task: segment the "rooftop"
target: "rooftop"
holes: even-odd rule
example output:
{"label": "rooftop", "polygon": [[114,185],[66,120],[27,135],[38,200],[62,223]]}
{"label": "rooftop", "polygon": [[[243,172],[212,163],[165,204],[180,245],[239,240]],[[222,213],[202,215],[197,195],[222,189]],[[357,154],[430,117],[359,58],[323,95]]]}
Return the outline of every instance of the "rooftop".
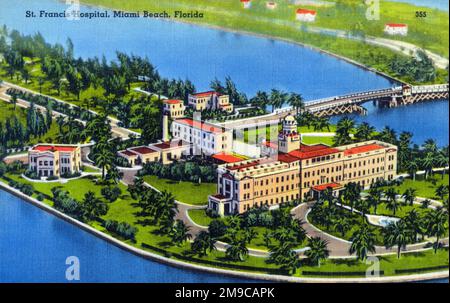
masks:
{"label": "rooftop", "polygon": [[393,27],[407,27],[407,26],[406,24],[392,23],[387,23],[386,26]]}
{"label": "rooftop", "polygon": [[205,92],[201,92],[193,94],[192,95],[192,96],[199,97],[207,97],[213,95],[215,95],[220,96],[221,94],[217,92],[213,91],[207,91]]}
{"label": "rooftop", "polygon": [[316,15],[316,11],[312,10],[304,9],[297,9],[296,13],[299,14],[307,14]]}
{"label": "rooftop", "polygon": [[78,146],[60,145],[37,145],[32,148],[33,151],[45,152],[43,151],[49,151],[54,152],[52,151],[67,152],[71,152],[77,149]]}
{"label": "rooftop", "polygon": [[136,156],[136,153],[133,152],[128,150],[123,150],[118,152],[127,156]]}
{"label": "rooftop", "polygon": [[149,154],[158,152],[146,146],[141,146],[143,147],[138,147],[130,148],[129,150],[136,153],[141,154]]}
{"label": "rooftop", "polygon": [[248,162],[232,164],[227,166],[227,170],[228,169],[232,171],[241,171],[248,168],[253,168],[258,166],[259,165],[271,163],[276,162],[274,159],[266,158],[260,158],[262,159],[249,160]]}
{"label": "rooftop", "polygon": [[353,147],[345,150],[344,153],[345,156],[351,155],[364,153],[376,150],[383,149],[384,149],[384,147],[378,144],[367,144],[369,145],[365,145]]}
{"label": "rooftop", "polygon": [[169,104],[179,104],[184,102],[182,100],[174,99],[167,99],[162,101],[164,102],[162,103]]}
{"label": "rooftop", "polygon": [[243,161],[243,159],[239,157],[229,154],[223,152],[214,155],[211,157],[217,160],[221,161],[225,163],[232,163],[239,162]]}
{"label": "rooftop", "polygon": [[154,144],[152,146],[159,149],[164,150],[164,149],[168,149],[185,145],[184,141],[180,140],[171,140],[173,141],[168,141],[160,143]]}
{"label": "rooftop", "polygon": [[318,191],[323,191],[329,188],[332,188],[334,190],[339,189],[343,187],[341,184],[337,183],[327,183],[329,184],[324,184],[315,186],[314,185],[313,190]]}
{"label": "rooftop", "polygon": [[217,133],[221,133],[223,132],[222,128],[215,125],[200,121],[195,121],[191,119],[185,118],[183,119],[178,119],[173,122],[176,122],[187,125],[193,127],[197,129],[201,129],[204,131]]}
{"label": "rooftop", "polygon": [[289,155],[295,157],[299,159],[306,159],[323,156],[334,154],[340,152],[337,148],[333,148],[323,144],[311,145],[307,145],[301,144],[300,148],[296,150],[290,152]]}

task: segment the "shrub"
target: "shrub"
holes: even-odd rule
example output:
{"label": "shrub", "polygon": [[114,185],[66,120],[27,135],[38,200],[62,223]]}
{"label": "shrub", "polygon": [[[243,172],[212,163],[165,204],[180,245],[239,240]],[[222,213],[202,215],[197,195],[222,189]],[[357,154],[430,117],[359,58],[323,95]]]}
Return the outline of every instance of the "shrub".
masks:
{"label": "shrub", "polygon": [[40,193],[39,193],[36,198],[37,200],[42,202],[44,199],[44,195]]}
{"label": "shrub", "polygon": [[20,189],[21,192],[29,196],[31,196],[33,194],[34,190],[33,186],[29,184],[23,184]]}
{"label": "shrub", "polygon": [[59,179],[58,176],[52,175],[54,176],[50,176],[46,179],[49,181],[51,181]]}
{"label": "shrub", "polygon": [[122,193],[121,189],[119,187],[115,186],[107,186],[109,187],[104,187],[101,189],[101,193],[102,195],[107,201],[112,202],[116,201],[118,198]]}
{"label": "shrub", "polygon": [[81,176],[81,172],[77,172],[79,171],[72,173],[68,172],[61,174],[61,178],[69,179],[70,178],[75,178]]}
{"label": "shrub", "polygon": [[114,233],[126,239],[135,240],[135,236],[138,230],[138,229],[125,222],[120,222],[113,220],[106,220],[103,224],[106,230],[112,233]]}
{"label": "shrub", "polygon": [[208,230],[211,236],[215,238],[220,238],[226,234],[227,228],[226,224],[221,220],[218,220],[216,219],[212,221],[211,222],[208,227]]}
{"label": "shrub", "polygon": [[32,170],[28,170],[24,172],[24,175],[29,178],[32,179],[36,179],[34,180],[40,179],[40,178],[36,172]]}

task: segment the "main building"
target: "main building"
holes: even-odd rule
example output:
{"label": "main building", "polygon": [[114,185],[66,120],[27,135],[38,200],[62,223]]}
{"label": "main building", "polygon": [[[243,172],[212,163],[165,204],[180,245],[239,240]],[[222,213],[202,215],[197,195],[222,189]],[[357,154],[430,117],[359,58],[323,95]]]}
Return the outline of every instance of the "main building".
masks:
{"label": "main building", "polygon": [[301,136],[297,131],[297,124],[293,116],[287,116],[283,122],[283,128],[278,137],[278,142],[264,142],[263,151],[267,156],[262,158],[221,165],[218,168],[217,194],[209,196],[208,207],[223,215],[242,213],[253,207],[272,206],[291,201],[307,198],[311,196],[319,197],[320,193],[328,188],[332,188],[335,195],[347,183],[354,182],[365,188],[379,180],[392,180],[396,177],[397,150],[396,146],[375,140],[336,147],[330,147],[322,144],[314,145],[306,145],[301,143]]}

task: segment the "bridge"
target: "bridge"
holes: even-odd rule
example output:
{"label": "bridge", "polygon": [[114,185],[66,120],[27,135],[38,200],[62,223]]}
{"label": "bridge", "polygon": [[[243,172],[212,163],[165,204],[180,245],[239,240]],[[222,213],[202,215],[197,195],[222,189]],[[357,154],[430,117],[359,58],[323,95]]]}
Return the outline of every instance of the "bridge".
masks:
{"label": "bridge", "polygon": [[[449,84],[440,84],[438,85],[430,85],[416,86],[406,85],[383,89],[361,92],[338,96],[329,97],[308,102],[305,105],[305,110],[319,117],[347,114],[353,113],[366,114],[367,110],[361,105],[369,101],[376,102],[379,106],[388,107],[394,107],[422,102],[449,98]],[[285,108],[275,110],[273,113],[256,117],[230,121],[221,123],[222,126],[230,128],[239,129],[245,128],[251,126],[262,125],[266,122],[280,120],[289,114],[296,115],[296,109],[292,107],[283,107]]]}

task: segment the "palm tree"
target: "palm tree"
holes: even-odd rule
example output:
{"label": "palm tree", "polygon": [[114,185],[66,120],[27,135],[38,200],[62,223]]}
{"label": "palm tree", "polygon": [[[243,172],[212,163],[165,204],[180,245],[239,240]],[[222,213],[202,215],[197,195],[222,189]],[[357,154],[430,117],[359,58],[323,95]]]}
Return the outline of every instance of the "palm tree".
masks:
{"label": "palm tree", "polygon": [[349,222],[345,217],[342,216],[334,220],[333,226],[332,226],[334,230],[341,233],[342,238],[344,237],[346,232],[349,230],[350,230],[351,226]]}
{"label": "palm tree", "polygon": [[225,253],[228,258],[233,261],[239,261],[243,262],[248,254],[248,250],[246,246],[245,240],[242,240],[238,241],[232,241],[227,248]]}
{"label": "palm tree", "polygon": [[106,212],[107,214],[109,208],[107,204],[105,203],[100,199],[96,197],[94,192],[90,191],[88,191],[85,195],[83,201],[83,209],[84,217],[85,217],[89,220],[93,220],[101,216],[106,215]]}
{"label": "palm tree", "polygon": [[355,124],[354,120],[350,118],[346,117],[345,117],[338,121],[336,128],[336,134],[333,139],[333,141],[334,145],[338,146],[347,144],[351,142],[352,141],[350,135],[351,130],[354,128]]}
{"label": "palm tree", "polygon": [[191,250],[192,250],[194,254],[201,256],[206,256],[208,251],[211,252],[216,249],[216,245],[215,247],[216,240],[212,237],[210,235],[207,231],[201,231],[196,237],[194,241],[191,245]]}
{"label": "palm tree", "polygon": [[436,253],[439,246],[439,239],[445,234],[448,229],[446,228],[446,224],[448,220],[448,214],[441,210],[435,210],[428,213],[427,214],[425,218],[426,224],[426,230],[429,236],[432,236],[436,237],[436,241],[434,247],[434,252]]}
{"label": "palm tree", "polygon": [[359,141],[367,141],[371,139],[372,137],[372,132],[373,134],[376,130],[375,127],[371,126],[369,123],[365,122],[363,122],[357,126],[355,134],[355,138]]}
{"label": "palm tree", "polygon": [[435,191],[435,195],[438,197],[443,201],[445,196],[447,196],[449,194],[449,190],[448,186],[442,184],[438,186]]}
{"label": "palm tree", "polygon": [[375,245],[375,241],[376,237],[372,229],[365,222],[361,227],[361,228],[355,231],[352,236],[350,240],[352,242],[349,249],[349,254],[356,254],[357,259],[361,260],[365,260],[369,253],[376,253]]}
{"label": "palm tree", "polygon": [[287,102],[288,102],[290,106],[296,110],[296,115],[297,117],[302,110],[303,112],[303,110],[305,106],[303,98],[300,94],[295,93],[291,93],[288,98]]}
{"label": "palm tree", "polygon": [[397,196],[398,194],[395,190],[395,189],[391,187],[385,192],[385,194],[387,198],[386,207],[387,209],[392,211],[394,216],[395,216],[397,210],[401,207],[397,200]]}
{"label": "palm tree", "polygon": [[267,108],[266,107],[270,102],[269,103],[269,98],[266,92],[260,91],[258,91],[255,96],[251,100],[252,105],[257,106],[263,109]]}
{"label": "palm tree", "polygon": [[406,163],[406,169],[411,176],[412,174],[413,181],[415,181],[416,177],[416,173],[419,168],[417,161],[413,160],[411,160]]}
{"label": "palm tree", "polygon": [[416,243],[417,240],[417,235],[422,232],[422,221],[420,217],[418,212],[414,209],[412,209],[403,219],[409,228],[413,233],[413,238]]}
{"label": "palm tree", "polygon": [[173,226],[173,227],[169,234],[171,238],[171,240],[179,246],[184,242],[191,239],[193,237],[192,236],[189,232],[190,227],[186,226],[184,222],[181,220],[177,220]]}
{"label": "palm tree", "polygon": [[345,202],[346,201],[351,207],[351,211],[353,212],[354,205],[355,203],[360,197],[361,188],[358,184],[353,182],[348,182],[344,187],[343,196],[342,196]]}
{"label": "palm tree", "polygon": [[272,112],[276,109],[281,107],[285,102],[286,104],[287,95],[286,93],[275,89],[272,89],[270,96],[270,105],[272,105]]}
{"label": "palm tree", "polygon": [[12,93],[11,96],[10,100],[13,105],[14,110],[15,112],[16,108],[18,98],[16,93]]}
{"label": "palm tree", "polygon": [[444,179],[445,174],[446,170],[445,168],[449,165],[449,158],[443,154],[441,153],[439,153],[435,159],[435,164],[437,167],[442,168],[441,179]]}
{"label": "palm tree", "polygon": [[377,208],[378,206],[381,202],[382,192],[380,189],[376,188],[373,188],[369,190],[369,195],[367,198],[368,201],[370,206],[374,207],[374,213],[376,216],[377,212]]}
{"label": "palm tree", "polygon": [[421,207],[426,209],[427,208],[431,205],[431,200],[427,199],[423,200],[421,203]]}
{"label": "palm tree", "polygon": [[402,196],[402,197],[407,205],[409,203],[410,207],[411,206],[413,205],[415,198],[415,197],[417,190],[413,188],[410,188],[406,189]]}
{"label": "palm tree", "polygon": [[413,232],[406,223],[402,220],[389,224],[383,231],[384,235],[384,243],[386,248],[390,248],[397,245],[397,258],[400,258],[401,249],[405,247],[411,240]]}
{"label": "palm tree", "polygon": [[308,240],[308,244],[309,250],[305,250],[305,256],[307,256],[310,261],[320,267],[321,260],[324,260],[328,258],[330,252],[327,247],[327,241],[320,239],[322,238],[317,237],[313,237]]}
{"label": "palm tree", "polygon": [[425,179],[427,179],[429,174],[432,174],[432,170],[435,163],[436,158],[434,152],[427,152],[424,158],[422,158],[421,164],[423,167],[425,171]]}
{"label": "palm tree", "polygon": [[271,246],[270,249],[270,253],[269,257],[266,262],[273,263],[280,266],[282,269],[286,270],[290,273],[295,273],[295,272],[299,266],[298,259],[297,255],[295,251],[293,251],[293,247],[292,243],[284,242],[280,242],[279,245]]}

